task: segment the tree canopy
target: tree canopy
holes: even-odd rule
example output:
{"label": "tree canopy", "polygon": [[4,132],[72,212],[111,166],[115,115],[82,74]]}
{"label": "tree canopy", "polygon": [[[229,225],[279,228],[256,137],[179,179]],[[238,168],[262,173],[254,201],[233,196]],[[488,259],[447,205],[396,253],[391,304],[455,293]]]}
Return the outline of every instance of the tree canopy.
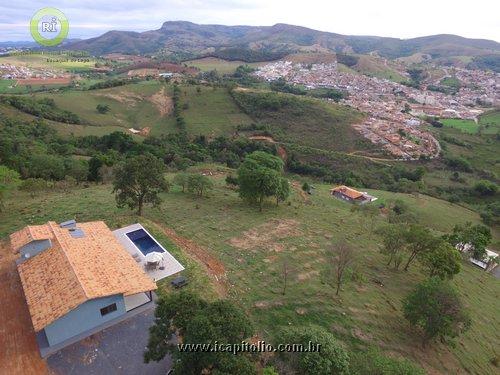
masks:
{"label": "tree canopy", "polygon": [[219,345],[238,344],[252,336],[253,328],[248,318],[242,310],[228,301],[207,302],[193,293],[183,291],[179,293],[169,294],[160,298],[155,313],[155,324],[151,327],[149,340],[144,357],[146,363],[153,361],[159,361],[168,354],[172,355],[175,373],[197,375],[202,373],[205,369],[210,369],[212,374],[255,374],[256,370],[248,354],[217,351],[181,351],[179,346],[172,341],[173,335],[177,336],[178,343],[185,346],[189,344],[213,344],[217,342]]}
{"label": "tree canopy", "polygon": [[482,261],[486,255],[486,247],[491,242],[492,236],[489,228],[481,224],[474,225],[470,222],[463,225],[456,225],[451,234],[445,236],[444,238],[453,246],[462,251],[467,251],[471,257]]}
{"label": "tree canopy", "polygon": [[349,355],[336,340],[332,333],[318,326],[306,326],[298,328],[292,328],[285,331],[282,336],[282,342],[297,344],[302,344],[306,349],[311,342],[320,345],[320,350],[298,353],[282,353],[282,356],[287,358],[293,366],[299,370],[301,374],[309,375],[327,375],[336,374],[340,375],[348,373],[349,363]]}
{"label": "tree canopy", "polygon": [[144,154],[127,159],[116,167],[115,172],[115,178],[113,182],[113,192],[116,193],[115,198],[119,207],[127,206],[131,209],[137,209],[138,215],[142,215],[143,207],[146,203],[157,205],[161,203],[159,195],[160,192],[168,190],[168,183],[164,177],[164,165],[162,161],[151,154]]}
{"label": "tree canopy", "polygon": [[423,332],[423,344],[438,338],[444,341],[446,337],[455,337],[469,328],[471,322],[469,317],[463,306],[456,290],[448,283],[436,277],[433,277],[419,284],[403,301],[403,310],[405,318],[414,326],[418,328]]}
{"label": "tree canopy", "polygon": [[284,163],[280,158],[262,151],[256,151],[251,154],[247,155],[238,170],[239,193],[242,198],[252,202],[258,202],[261,211],[264,199],[265,197],[276,197],[277,202],[285,200],[289,194],[289,182],[282,176]]}

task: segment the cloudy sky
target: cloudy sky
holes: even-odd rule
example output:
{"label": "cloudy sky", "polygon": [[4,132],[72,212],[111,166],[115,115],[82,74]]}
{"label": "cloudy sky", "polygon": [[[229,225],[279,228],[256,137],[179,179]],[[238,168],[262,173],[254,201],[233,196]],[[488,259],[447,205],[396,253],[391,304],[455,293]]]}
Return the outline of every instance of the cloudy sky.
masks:
{"label": "cloudy sky", "polygon": [[304,26],[320,30],[353,35],[374,35],[407,38],[442,33],[458,34],[467,37],[492,39],[500,42],[500,2],[491,0],[475,0],[471,1],[451,0],[422,0],[411,2],[400,0],[360,0],[354,1],[314,0],[115,0],[25,0],[12,2],[3,1],[0,5],[0,41],[20,41],[31,40],[28,28],[30,18],[38,9],[51,6],[60,9],[70,21],[70,38],[86,38],[96,36],[110,30],[124,30],[143,31],[159,28],[165,20],[184,20],[200,23],[212,23],[230,25],[272,25],[276,23],[286,23]]}

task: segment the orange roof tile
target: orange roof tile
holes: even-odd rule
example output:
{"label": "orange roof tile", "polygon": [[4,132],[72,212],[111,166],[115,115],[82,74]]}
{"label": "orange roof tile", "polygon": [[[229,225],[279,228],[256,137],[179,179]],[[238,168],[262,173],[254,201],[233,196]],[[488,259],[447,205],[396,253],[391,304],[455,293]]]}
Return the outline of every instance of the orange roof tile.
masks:
{"label": "orange roof tile", "polygon": [[360,192],[354,189],[350,188],[346,186],[340,185],[330,190],[333,192],[338,192],[343,194],[351,198],[351,199],[355,199],[359,198],[363,196],[363,193]]}
{"label": "orange roof tile", "polygon": [[15,252],[18,252],[20,248],[29,243],[36,240],[42,240],[51,239],[53,236],[51,231],[47,224],[42,225],[28,226],[10,235],[11,244]]}
{"label": "orange roof tile", "polygon": [[78,224],[77,227],[83,230],[85,236],[81,238],[73,238],[68,229],[62,228],[55,222],[50,222],[45,225],[52,234],[52,248],[44,251],[18,265],[18,269],[35,331],[39,331],[54,321],[88,300],[118,294],[129,295],[156,289],[156,285],[139,266],[128,252],[120,245],[104,222],[99,221]]}

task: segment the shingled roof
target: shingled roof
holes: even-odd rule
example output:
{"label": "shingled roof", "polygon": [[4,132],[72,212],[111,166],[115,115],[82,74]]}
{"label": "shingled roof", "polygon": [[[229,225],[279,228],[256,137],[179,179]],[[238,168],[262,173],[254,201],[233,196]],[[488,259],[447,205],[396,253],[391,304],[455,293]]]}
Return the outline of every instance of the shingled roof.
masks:
{"label": "shingled roof", "polygon": [[12,247],[16,253],[20,248],[33,241],[38,240],[43,240],[52,239],[53,235],[48,225],[44,224],[45,225],[40,225],[28,226],[10,235],[10,239]]}
{"label": "shingled roof", "polygon": [[331,192],[338,192],[352,199],[357,199],[363,196],[363,193],[356,190],[343,185],[331,189]]}
{"label": "shingled roof", "polygon": [[[118,294],[129,295],[156,289],[156,285],[139,266],[128,252],[120,245],[104,222],[95,222],[79,223],[78,227],[84,232],[84,237],[74,237],[67,228],[61,228],[56,222],[49,222],[42,226],[36,226],[37,232],[30,226],[11,235],[11,243],[14,249],[29,243],[28,239],[51,239],[52,247],[17,265],[35,331],[39,331],[81,304],[92,299]],[[39,237],[33,233],[45,233]]]}

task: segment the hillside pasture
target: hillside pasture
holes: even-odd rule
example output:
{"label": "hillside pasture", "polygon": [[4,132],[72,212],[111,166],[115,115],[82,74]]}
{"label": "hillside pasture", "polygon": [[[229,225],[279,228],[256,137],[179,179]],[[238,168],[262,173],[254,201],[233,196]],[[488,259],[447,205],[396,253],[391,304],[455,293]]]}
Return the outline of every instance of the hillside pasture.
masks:
{"label": "hillside pasture", "polygon": [[243,61],[231,61],[213,57],[207,57],[199,59],[184,61],[183,63],[190,67],[194,67],[198,69],[203,72],[206,72],[214,70],[221,74],[230,74],[234,73],[237,67],[241,65],[248,65],[252,67],[256,68],[261,65],[263,65],[266,63],[247,63]]}
{"label": "hillside pasture", "polygon": [[[497,371],[491,362],[500,343],[494,327],[500,324],[498,316],[500,284],[489,275],[465,263],[462,272],[453,280],[473,318],[472,328],[452,345],[435,344],[422,349],[419,334],[410,328],[402,316],[401,299],[424,277],[418,265],[411,267],[409,272],[395,271],[386,267],[386,258],[379,253],[379,238],[369,230],[371,225],[363,215],[351,212],[352,205],[329,196],[330,185],[316,184],[315,193],[306,200],[295,190],[288,204],[276,206],[269,201],[262,212],[240,200],[235,191],[224,186],[224,174],[217,173],[213,180],[216,186],[206,197],[197,198],[176,186],[168,193],[162,195],[163,203],[156,209],[147,208],[144,218],[136,217],[130,210],[116,208],[110,185],[92,185],[87,188],[75,188],[65,192],[54,190],[33,199],[18,191],[6,204],[6,210],[0,214],[0,238],[28,224],[39,224],[49,220],[62,221],[71,217],[79,221],[104,220],[113,228],[140,221],[186,266],[191,287],[213,299],[215,289],[245,309],[256,326],[259,338],[278,343],[282,328],[315,323],[331,331],[350,350],[363,351],[370,346],[377,346],[390,356],[404,356],[417,362],[430,373],[493,374]],[[479,222],[479,217],[473,212],[434,198],[369,190],[384,202],[400,199],[416,210],[420,220],[439,233],[451,230],[453,225],[468,221]],[[342,289],[340,297],[335,297],[335,291],[325,283],[326,251],[332,244],[344,239],[355,246],[357,281],[349,281]],[[176,246],[168,234],[173,230],[179,236],[191,240],[221,262],[226,271],[226,277],[216,280],[203,271],[203,267],[187,249]],[[285,260],[290,271],[286,293],[283,293],[283,265]],[[385,224],[386,220],[382,214],[374,218],[375,227]],[[160,290],[171,290],[165,281],[160,286]]]}

